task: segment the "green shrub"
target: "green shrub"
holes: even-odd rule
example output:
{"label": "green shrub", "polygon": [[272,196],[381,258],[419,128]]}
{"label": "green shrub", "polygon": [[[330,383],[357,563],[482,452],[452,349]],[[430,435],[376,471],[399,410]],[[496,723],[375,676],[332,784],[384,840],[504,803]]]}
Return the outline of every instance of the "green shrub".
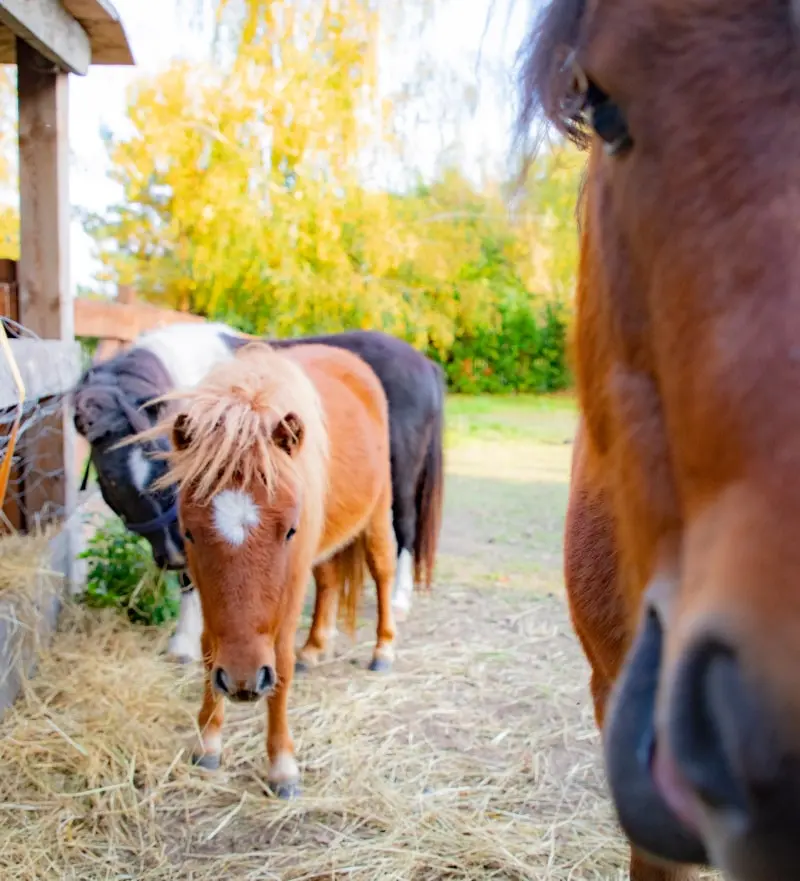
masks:
{"label": "green shrub", "polygon": [[119,518],[110,518],[92,536],[85,551],[79,557],[88,561],[87,583],[83,601],[92,608],[116,608],[125,613],[130,621],[147,625],[159,625],[177,617],[180,600],[180,588],[176,573],[160,571],[153,561],[149,544],[144,539],[129,532]]}
{"label": "green shrub", "polygon": [[456,337],[443,368],[450,391],[462,394],[546,393],[563,390],[571,384],[566,352],[567,319],[562,310],[548,302],[537,310],[529,300],[510,298],[498,306],[498,323],[496,327],[482,327]]}

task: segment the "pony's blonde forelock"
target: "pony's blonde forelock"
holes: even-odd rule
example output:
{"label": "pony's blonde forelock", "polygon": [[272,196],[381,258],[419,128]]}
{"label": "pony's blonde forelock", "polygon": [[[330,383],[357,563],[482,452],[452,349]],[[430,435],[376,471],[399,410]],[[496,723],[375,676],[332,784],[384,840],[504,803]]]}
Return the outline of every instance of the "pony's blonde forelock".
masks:
{"label": "pony's blonde forelock", "polygon": [[283,473],[297,467],[297,463],[277,448],[272,439],[275,428],[291,413],[295,413],[305,425],[302,459],[305,479],[324,486],[327,470],[328,438],[321,401],[314,385],[299,364],[261,342],[241,348],[232,359],[215,366],[197,388],[173,391],[161,399],[166,402],[175,401],[177,406],[153,428],[138,435],[137,440],[149,440],[166,435],[170,437],[178,425],[187,445],[162,454],[169,466],[165,475],[153,483],[154,489],[176,484],[179,491],[191,487],[192,500],[198,504],[206,504],[214,494],[234,481],[243,486],[262,485],[272,494]]}

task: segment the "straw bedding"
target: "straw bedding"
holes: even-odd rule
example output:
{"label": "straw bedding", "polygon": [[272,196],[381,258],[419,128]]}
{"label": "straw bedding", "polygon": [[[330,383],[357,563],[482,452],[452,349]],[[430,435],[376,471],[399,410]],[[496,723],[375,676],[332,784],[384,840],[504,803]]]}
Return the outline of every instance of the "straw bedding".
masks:
{"label": "straw bedding", "polygon": [[[251,707],[228,709],[223,770],[214,776],[187,763],[200,695],[199,670],[173,667],[161,655],[169,633],[130,626],[119,616],[72,607],[66,611],[58,637],[24,696],[0,723],[0,875],[4,879],[309,879],[606,879],[623,877],[625,852],[613,825],[600,773],[598,745],[586,699],[586,670],[567,625],[561,599],[445,586],[431,598],[419,598],[404,629],[395,671],[386,677],[364,671],[371,647],[370,629],[362,626],[356,646],[340,645],[345,654],[296,681],[290,716],[304,778],[304,796],[294,803],[279,803],[265,794],[263,709]],[[363,610],[371,628],[374,612]]]}
{"label": "straw bedding", "polygon": [[14,532],[0,536],[0,688],[6,685],[9,677],[24,669],[34,661],[41,648],[43,615],[48,615],[63,588],[63,577],[50,568],[50,542],[54,534],[54,528],[45,528],[29,535]]}

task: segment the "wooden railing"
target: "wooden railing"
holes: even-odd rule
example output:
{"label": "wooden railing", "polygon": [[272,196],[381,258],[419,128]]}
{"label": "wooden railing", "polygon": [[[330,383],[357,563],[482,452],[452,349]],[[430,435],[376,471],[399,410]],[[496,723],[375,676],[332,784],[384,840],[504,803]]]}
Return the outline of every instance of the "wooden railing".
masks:
{"label": "wooden railing", "polygon": [[81,298],[75,299],[75,335],[79,338],[95,338],[100,340],[95,357],[100,360],[110,357],[120,349],[132,342],[143,332],[170,324],[182,322],[205,322],[204,318],[183,312],[161,308],[138,300],[133,290],[126,286],[119,286],[116,300],[100,300]]}

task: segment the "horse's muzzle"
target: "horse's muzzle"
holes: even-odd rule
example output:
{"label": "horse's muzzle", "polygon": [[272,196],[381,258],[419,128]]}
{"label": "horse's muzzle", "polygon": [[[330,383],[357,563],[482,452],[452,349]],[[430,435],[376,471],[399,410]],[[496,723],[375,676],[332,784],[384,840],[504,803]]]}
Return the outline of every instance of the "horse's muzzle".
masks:
{"label": "horse's muzzle", "polygon": [[664,724],[655,735],[654,713],[661,666],[662,630],[657,614],[647,614],[614,692],[605,731],[605,750],[610,784],[621,825],[633,844],[656,858],[675,863],[711,863],[738,881],[787,881],[796,877],[800,863],[800,763],[783,748],[770,714],[730,647],[712,637],[699,638],[684,654],[675,671]]}
{"label": "horse's muzzle", "polygon": [[620,823],[627,836],[638,848],[658,858],[677,863],[704,864],[707,860],[705,848],[698,835],[684,825],[671,809],[657,787],[652,771],[656,747],[654,715],[661,659],[662,631],[657,615],[653,612],[646,616],[615,688],[605,726],[604,739],[608,778]]}

